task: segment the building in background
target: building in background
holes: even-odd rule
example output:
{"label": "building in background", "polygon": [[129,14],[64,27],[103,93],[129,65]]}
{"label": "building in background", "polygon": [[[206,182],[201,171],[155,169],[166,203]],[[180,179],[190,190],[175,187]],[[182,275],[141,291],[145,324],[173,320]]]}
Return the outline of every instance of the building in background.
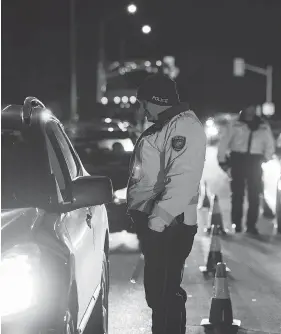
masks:
{"label": "building in background", "polygon": [[102,79],[103,85],[99,87],[99,102],[108,107],[113,115],[121,119],[125,119],[135,124],[139,131],[143,131],[145,118],[144,115],[139,113],[136,97],[136,91],[139,86],[148,75],[161,72],[166,74],[173,78],[177,77],[179,70],[175,65],[175,59],[171,56],[166,56],[163,60],[149,59],[142,59],[128,60],[122,63],[118,62],[111,63],[106,70],[106,82]]}

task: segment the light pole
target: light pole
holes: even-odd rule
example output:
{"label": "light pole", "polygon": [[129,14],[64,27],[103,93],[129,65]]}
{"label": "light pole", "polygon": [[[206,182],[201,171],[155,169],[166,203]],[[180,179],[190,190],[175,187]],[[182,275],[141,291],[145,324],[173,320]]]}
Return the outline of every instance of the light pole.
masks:
{"label": "light pole", "polygon": [[245,70],[248,70],[265,76],[266,78],[266,102],[264,106],[264,110],[265,108],[270,116],[271,113],[273,115],[275,111],[274,110],[274,105],[272,102],[273,79],[273,70],[272,66],[268,66],[265,68],[263,68],[255,66],[245,63],[244,59],[240,58],[235,58],[234,61],[234,75],[240,77],[244,76],[245,74]]}
{"label": "light pole", "polygon": [[[105,36],[106,24],[111,21],[122,13],[123,12],[117,11],[119,12],[112,14],[114,15],[108,15],[102,18],[99,23],[98,50],[99,50],[98,55],[97,77],[97,92],[96,96],[97,98],[97,102],[100,102],[100,100],[102,96],[102,87],[105,83],[105,70],[104,68],[106,56],[105,53]],[[126,8],[127,12],[132,15],[134,15],[137,11],[137,7],[135,4],[131,3]]]}
{"label": "light pole", "polygon": [[73,121],[77,120],[77,84],[76,63],[76,25],[75,18],[76,20],[75,14],[76,10],[76,0],[71,0],[70,3],[70,62],[71,66],[70,85],[70,107],[71,113],[70,117],[71,121]]}

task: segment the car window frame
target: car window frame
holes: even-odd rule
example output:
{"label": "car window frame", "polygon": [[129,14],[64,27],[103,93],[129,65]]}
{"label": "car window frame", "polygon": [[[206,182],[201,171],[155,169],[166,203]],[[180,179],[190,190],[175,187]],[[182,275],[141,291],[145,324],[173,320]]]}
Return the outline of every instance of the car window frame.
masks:
{"label": "car window frame", "polygon": [[[60,129],[57,122],[53,121],[49,121],[46,125],[45,127],[45,131],[48,138],[56,155],[65,180],[65,193],[63,197],[64,202],[67,202],[72,200],[72,195],[71,186],[72,180],[68,165],[65,158],[58,140],[56,135],[54,129]],[[67,141],[71,154],[73,155],[71,147],[68,141]],[[76,164],[77,158],[74,154],[74,158]],[[80,176],[79,175],[79,170],[76,172],[78,172],[76,177]]]}
{"label": "car window frame", "polygon": [[66,133],[62,124],[58,122],[59,123],[56,123],[61,132],[65,139],[67,143],[73,157],[76,165],[77,169],[78,172],[76,177],[81,176],[83,176],[83,170],[81,162],[78,154],[75,150],[70,139]]}
{"label": "car window frame", "polygon": [[[57,122],[53,122],[58,130],[61,133],[67,144],[74,161],[76,166],[77,171],[77,175],[73,177],[75,178],[74,179],[78,177],[83,175],[83,170],[80,159],[78,155],[73,146],[71,141],[64,130],[64,129],[61,123]],[[56,136],[56,138],[59,144],[59,141]],[[71,174],[69,170],[70,176]]]}

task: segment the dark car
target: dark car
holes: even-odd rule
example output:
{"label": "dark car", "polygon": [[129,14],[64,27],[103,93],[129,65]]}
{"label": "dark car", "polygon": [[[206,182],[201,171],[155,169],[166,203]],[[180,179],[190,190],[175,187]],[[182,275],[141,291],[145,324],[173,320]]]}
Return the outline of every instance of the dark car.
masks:
{"label": "dark car", "polygon": [[108,333],[109,251],[109,233],[107,213],[105,204],[112,201],[112,186],[109,178],[101,176],[90,176],[86,171],[64,130],[62,124],[44,106],[38,99],[29,97],[25,101],[23,106],[13,105],[7,106],[1,113],[2,127],[1,131],[2,145],[2,177],[1,181],[2,201],[2,222],[1,226],[2,244],[1,273],[0,273],[2,333],[48,334],[72,334],[83,333],[87,324],[91,324],[93,333],[101,334]]}
{"label": "dark car", "polygon": [[107,176],[112,180],[114,192],[114,202],[106,205],[110,229],[110,233],[129,229],[130,220],[126,214],[126,199],[125,189],[129,175],[129,164],[134,146],[134,137],[132,133],[136,136],[134,130],[129,130],[130,124],[113,118],[105,118],[103,119],[97,119],[90,122],[81,122],[67,125],[66,128],[72,142],[79,154],[87,171],[92,175],[102,174]]}
{"label": "dark car", "polygon": [[88,172],[92,175],[101,174],[110,177],[112,181],[114,189],[115,190],[125,187],[128,179],[129,161],[134,148],[134,145],[131,133],[129,132],[128,127],[121,122],[118,124],[109,118],[107,119],[97,119],[90,122],[80,122],[67,125],[66,130],[74,146],[79,154],[84,165]]}

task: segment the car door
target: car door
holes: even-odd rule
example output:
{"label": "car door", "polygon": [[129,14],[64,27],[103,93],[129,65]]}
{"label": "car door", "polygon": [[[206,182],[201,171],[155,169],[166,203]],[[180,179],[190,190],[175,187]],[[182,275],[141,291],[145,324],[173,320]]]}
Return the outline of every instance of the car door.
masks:
{"label": "car door", "polygon": [[[78,324],[79,325],[87,309],[96,289],[100,283],[101,273],[101,244],[99,236],[101,234],[99,220],[101,213],[101,209],[98,205],[97,207],[89,207],[83,208],[67,213],[63,216],[62,221],[68,232],[72,247],[72,251],[75,258],[75,271],[79,305]],[[69,201],[71,198],[69,183],[78,176],[82,175],[82,170],[81,165],[71,145],[59,124],[53,122],[47,125],[47,141],[51,167],[56,178],[58,186],[61,192],[63,201]]]}

